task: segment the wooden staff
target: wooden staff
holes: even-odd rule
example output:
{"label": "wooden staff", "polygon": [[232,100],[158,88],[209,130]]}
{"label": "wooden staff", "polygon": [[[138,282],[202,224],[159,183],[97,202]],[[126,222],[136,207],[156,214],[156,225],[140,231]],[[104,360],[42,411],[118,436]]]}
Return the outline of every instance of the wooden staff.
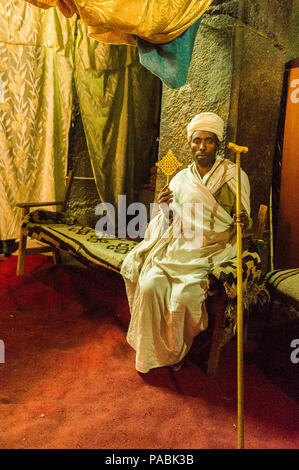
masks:
{"label": "wooden staff", "polygon": [[243,313],[242,290],[242,235],[241,212],[241,178],[240,157],[240,153],[248,153],[248,147],[242,147],[230,142],[227,147],[231,149],[236,153],[236,212],[237,234],[237,351],[237,358],[238,364],[237,368],[238,372],[238,418],[237,422],[238,444],[238,449],[244,449],[244,421],[243,416],[244,404],[243,397],[244,391],[243,368]]}

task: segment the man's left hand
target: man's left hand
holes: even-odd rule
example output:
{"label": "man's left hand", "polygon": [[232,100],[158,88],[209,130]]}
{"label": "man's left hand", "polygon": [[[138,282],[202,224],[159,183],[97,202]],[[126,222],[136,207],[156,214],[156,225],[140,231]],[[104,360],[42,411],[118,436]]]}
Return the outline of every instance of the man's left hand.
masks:
{"label": "man's left hand", "polygon": [[[240,224],[242,228],[246,228],[249,224],[249,218],[247,214],[244,210],[242,210],[239,218]],[[236,223],[237,223],[237,218],[238,220],[237,214],[234,214],[233,217],[233,222]]]}

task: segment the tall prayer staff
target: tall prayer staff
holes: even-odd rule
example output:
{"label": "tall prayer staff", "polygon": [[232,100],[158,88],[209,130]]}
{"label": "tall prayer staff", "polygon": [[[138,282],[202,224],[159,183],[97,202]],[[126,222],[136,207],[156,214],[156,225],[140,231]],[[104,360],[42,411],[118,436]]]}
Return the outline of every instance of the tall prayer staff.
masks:
{"label": "tall prayer staff", "polygon": [[243,398],[244,394],[243,365],[243,342],[244,338],[243,333],[244,329],[243,324],[242,276],[242,235],[241,212],[241,176],[240,153],[248,153],[248,147],[242,147],[230,142],[227,147],[231,149],[236,153],[236,212],[237,234],[237,349],[238,389],[238,414],[237,425],[238,445],[238,449],[244,449],[244,420],[243,416],[244,406],[244,402]]}

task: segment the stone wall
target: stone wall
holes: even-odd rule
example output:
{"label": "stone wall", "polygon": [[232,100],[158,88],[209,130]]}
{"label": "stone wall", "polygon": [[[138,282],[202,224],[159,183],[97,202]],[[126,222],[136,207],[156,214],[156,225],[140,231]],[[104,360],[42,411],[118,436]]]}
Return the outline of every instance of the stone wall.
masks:
{"label": "stone wall", "polygon": [[293,0],[293,9],[292,13],[290,26],[289,31],[288,46],[287,59],[288,61],[296,58],[299,57],[299,0]]}
{"label": "stone wall", "polygon": [[241,20],[247,27],[242,28],[243,36],[243,56],[240,71],[240,81],[238,111],[236,118],[236,141],[249,147],[249,152],[243,160],[243,167],[248,174],[251,182],[252,194],[251,199],[253,215],[255,219],[260,204],[269,204],[270,187],[272,182],[272,173],[278,120],[280,111],[280,105],[284,71],[287,58],[288,32],[291,10],[291,2],[287,0],[245,0]]}

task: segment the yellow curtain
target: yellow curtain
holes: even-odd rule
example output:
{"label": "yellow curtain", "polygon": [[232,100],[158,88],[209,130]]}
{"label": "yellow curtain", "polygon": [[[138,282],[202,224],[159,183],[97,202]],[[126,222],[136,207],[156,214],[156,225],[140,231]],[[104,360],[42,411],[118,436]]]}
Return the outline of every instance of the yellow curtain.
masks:
{"label": "yellow curtain", "polygon": [[117,206],[118,194],[126,194],[128,203],[135,200],[137,187],[149,179],[150,167],[154,164],[156,155],[155,149],[159,128],[160,98],[161,84],[159,79],[139,64],[137,48],[129,46],[118,46],[101,43],[87,36],[87,27],[79,20],[75,59],[75,82],[79,100],[82,119],[90,157],[99,194],[102,200],[113,203]]}
{"label": "yellow curtain", "polygon": [[98,0],[25,0],[42,8],[57,6],[65,16],[70,17],[75,13],[79,14],[85,24],[89,26],[89,35],[99,41],[115,44],[121,44],[136,45],[134,34],[150,42],[160,44],[169,42],[179,36],[205,12],[213,0],[112,0],[108,1]]}
{"label": "yellow curtain", "polygon": [[56,9],[42,11],[20,0],[13,0],[0,3],[0,239],[18,238],[20,219],[20,209],[16,208],[16,202],[52,200],[61,198],[64,189],[68,148],[68,136],[71,114],[71,90],[73,70],[74,31],[75,19],[68,20]]}

